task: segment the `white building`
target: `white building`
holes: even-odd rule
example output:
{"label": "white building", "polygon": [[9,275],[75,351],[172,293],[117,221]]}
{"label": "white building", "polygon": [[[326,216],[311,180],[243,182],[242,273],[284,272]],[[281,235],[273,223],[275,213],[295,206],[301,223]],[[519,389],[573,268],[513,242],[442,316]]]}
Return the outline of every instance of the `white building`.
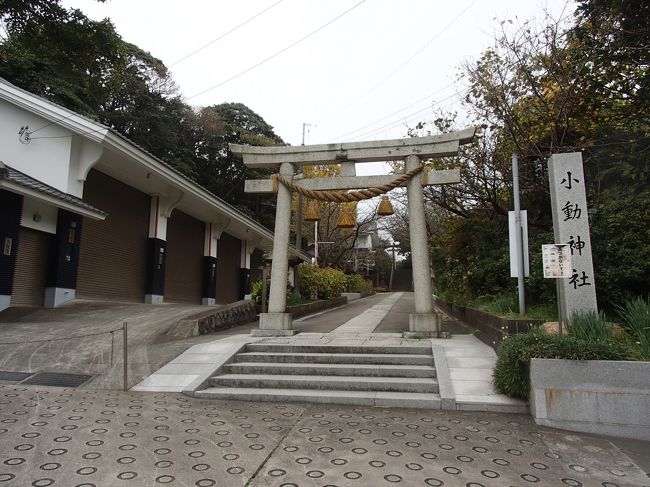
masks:
{"label": "white building", "polygon": [[272,247],[273,233],[241,213],[144,150],[105,126],[16,87],[0,78],[0,259],[0,310],[12,305],[56,306],[76,298],[105,299],[150,303],[177,302],[213,304],[237,301],[249,293],[250,275],[261,263],[262,250]]}

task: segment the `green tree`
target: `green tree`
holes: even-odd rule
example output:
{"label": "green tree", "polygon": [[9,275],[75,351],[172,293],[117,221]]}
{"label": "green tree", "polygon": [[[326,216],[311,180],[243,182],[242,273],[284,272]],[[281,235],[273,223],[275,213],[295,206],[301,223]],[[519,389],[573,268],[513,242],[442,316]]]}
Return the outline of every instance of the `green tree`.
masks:
{"label": "green tree", "polygon": [[[648,39],[648,6],[632,1],[589,0],[580,2],[574,20],[567,26],[549,19],[541,28],[528,21],[513,32],[504,28],[493,47],[485,51],[477,61],[464,63],[462,74],[469,86],[464,105],[471,120],[482,129],[475,144],[462,148],[460,158],[429,161],[430,166],[445,168],[460,164],[462,181],[459,185],[426,189],[434,269],[439,290],[469,298],[503,292],[505,287],[514,290],[514,280],[509,280],[503,256],[507,254],[506,210],[512,207],[510,157],[513,152],[519,153],[522,208],[528,209],[530,240],[537,246],[530,251],[537,255],[539,244],[552,242],[546,162],[552,153],[582,151],[586,175],[598,296],[601,305],[609,307],[628,293],[646,294],[650,291],[648,231],[650,224],[650,185],[647,155],[650,145],[650,125],[648,91],[649,44]],[[549,289],[534,270],[535,275],[528,280],[534,300],[548,299]],[[433,124],[440,131],[454,130],[456,114],[442,114]],[[411,130],[412,135],[421,134],[424,123]],[[505,278],[494,278],[491,272],[500,272]]]}
{"label": "green tree", "polygon": [[284,143],[260,116],[243,104],[229,103],[195,110],[184,102],[166,66],[151,54],[121,39],[110,20],[93,21],[76,9],[65,10],[58,1],[42,0],[0,0],[0,21],[7,35],[0,39],[0,76],[20,87],[107,125],[225,200],[268,226],[272,226],[274,205],[263,204],[262,198],[245,195],[243,191],[244,179],[264,176],[264,171],[246,169],[241,160],[229,153],[228,142],[256,145],[276,145]]}

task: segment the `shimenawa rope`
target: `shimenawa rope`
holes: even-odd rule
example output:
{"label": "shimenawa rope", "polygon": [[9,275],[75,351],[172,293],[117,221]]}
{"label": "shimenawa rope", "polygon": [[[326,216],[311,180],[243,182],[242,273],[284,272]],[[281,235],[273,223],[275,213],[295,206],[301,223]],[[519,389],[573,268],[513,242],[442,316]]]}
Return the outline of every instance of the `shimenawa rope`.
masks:
{"label": "shimenawa rope", "polygon": [[[339,203],[354,202],[372,198],[387,193],[387,192],[400,186],[419,173],[424,169],[424,165],[420,165],[404,174],[387,184],[369,188],[346,192],[347,191],[341,191],[323,190],[319,191],[307,189],[297,185],[283,176],[277,173],[272,175],[273,187],[273,191],[277,193],[278,187],[278,183],[282,183],[286,187],[291,190],[299,193],[308,198],[321,201]],[[426,184],[426,177],[427,173],[425,171],[423,183]]]}

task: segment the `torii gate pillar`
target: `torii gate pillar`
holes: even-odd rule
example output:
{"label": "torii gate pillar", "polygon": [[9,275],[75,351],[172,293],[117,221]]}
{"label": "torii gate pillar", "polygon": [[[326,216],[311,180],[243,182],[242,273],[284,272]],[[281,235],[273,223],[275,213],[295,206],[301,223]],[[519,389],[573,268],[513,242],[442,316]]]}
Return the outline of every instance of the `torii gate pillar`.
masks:
{"label": "torii gate pillar", "polygon": [[[433,297],[427,236],[426,221],[422,185],[422,177],[419,175],[410,179],[407,184],[409,226],[411,250],[415,305],[415,312],[409,315],[409,335],[439,336],[441,321],[433,306]],[[418,167],[421,162],[417,155],[410,155],[405,158],[405,171],[407,172]]]}
{"label": "torii gate pillar", "polygon": [[[296,333],[292,328],[292,315],[285,312],[286,306],[286,291],[287,283],[292,197],[291,190],[280,184],[277,193],[276,213],[273,248],[273,257],[271,270],[270,289],[268,312],[260,314],[260,328],[252,331],[252,336],[277,336],[292,335]],[[295,171],[294,166],[289,163],[281,163],[279,173],[287,179],[293,178]]]}

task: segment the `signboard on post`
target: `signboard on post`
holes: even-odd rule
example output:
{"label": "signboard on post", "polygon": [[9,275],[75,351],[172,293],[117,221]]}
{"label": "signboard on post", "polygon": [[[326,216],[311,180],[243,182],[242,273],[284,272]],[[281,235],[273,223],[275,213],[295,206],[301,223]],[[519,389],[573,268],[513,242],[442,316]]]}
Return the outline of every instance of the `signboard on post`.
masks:
{"label": "signboard on post", "polygon": [[[508,211],[509,233],[509,244],[510,266],[510,276],[515,278],[518,277],[518,254],[516,247],[516,237],[515,233],[516,229],[515,216],[515,211]],[[524,276],[529,278],[529,260],[528,243],[527,220],[527,210],[520,210],[521,239],[523,252],[523,262]]]}
{"label": "signboard on post", "polygon": [[552,155],[548,162],[548,168],[555,243],[568,245],[571,259],[571,274],[565,279],[558,280],[558,301],[561,321],[565,321],[578,311],[597,311],[591,243],[589,230],[584,173],[581,153],[565,153]]}
{"label": "signboard on post", "polygon": [[548,245],[542,245],[543,268],[544,272],[544,278],[570,278],[572,274],[570,246],[567,244],[550,244]]}

